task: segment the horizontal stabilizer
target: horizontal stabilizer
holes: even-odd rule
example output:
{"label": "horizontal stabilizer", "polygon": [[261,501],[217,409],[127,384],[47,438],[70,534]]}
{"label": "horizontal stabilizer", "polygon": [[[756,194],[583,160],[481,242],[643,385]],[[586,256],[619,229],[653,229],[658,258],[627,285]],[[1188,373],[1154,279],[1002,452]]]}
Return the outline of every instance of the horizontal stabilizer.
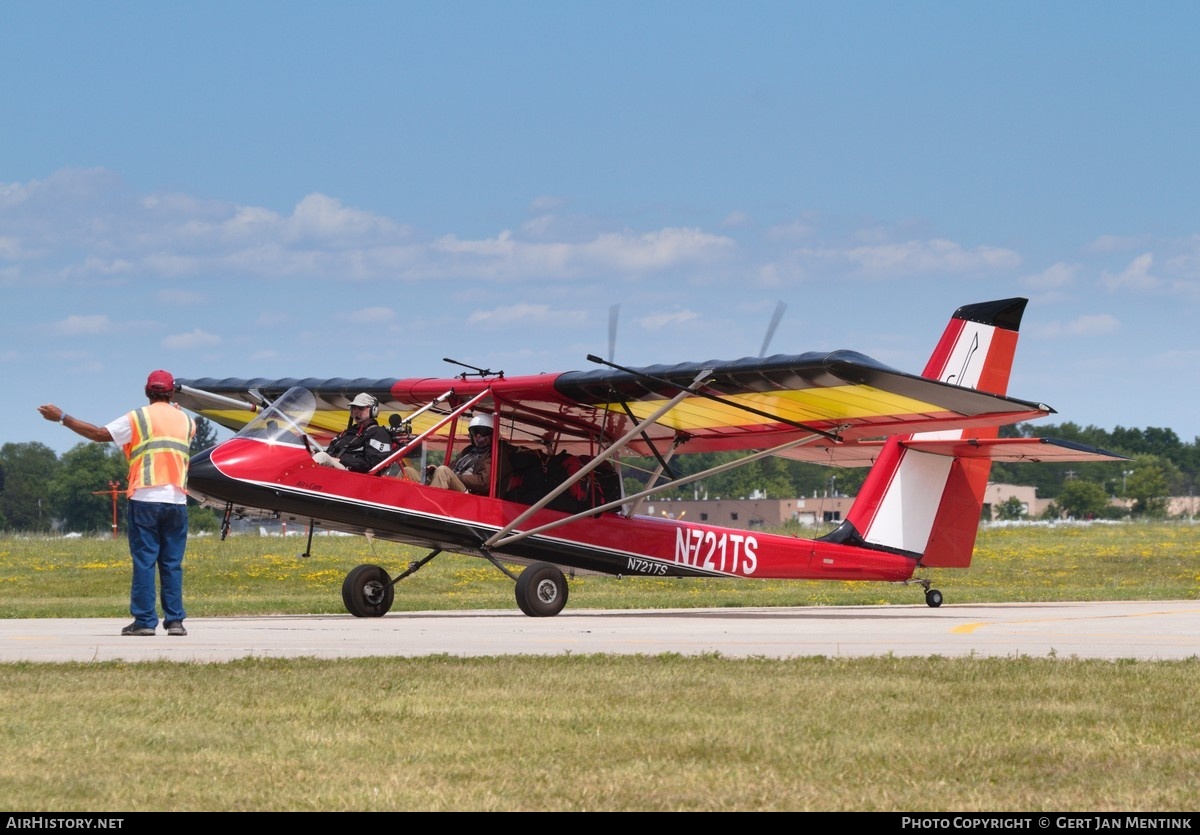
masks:
{"label": "horizontal stabilizer", "polygon": [[900,445],[924,452],[961,458],[972,458],[1011,463],[1024,463],[1110,461],[1129,460],[1128,457],[1087,445],[1065,440],[1048,438],[997,438],[989,439],[933,440],[918,440],[902,441]]}
{"label": "horizontal stabilizer", "polygon": [[[941,439],[913,439],[899,441],[901,447],[940,456],[1017,463],[1089,462],[1129,460],[1125,456],[1087,445],[1065,440],[1049,438]],[[783,451],[780,455],[789,459],[843,468],[866,467],[874,464],[884,446],[882,439],[838,444],[825,442]]]}

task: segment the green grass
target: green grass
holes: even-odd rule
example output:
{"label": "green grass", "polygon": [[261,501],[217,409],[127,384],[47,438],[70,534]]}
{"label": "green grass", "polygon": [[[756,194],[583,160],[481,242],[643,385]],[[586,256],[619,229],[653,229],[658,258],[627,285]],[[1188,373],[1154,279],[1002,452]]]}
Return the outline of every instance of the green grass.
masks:
{"label": "green grass", "polygon": [[246,810],[599,810],[1147,811],[1194,810],[1200,762],[1200,720],[1189,697],[1200,681],[1195,662],[1113,663],[1084,661],[933,659],[804,659],[777,661],[659,656],[623,657],[361,659],[340,661],[248,660],[216,665],[130,664],[8,665],[0,689],[5,708],[0,721],[0,795],[6,808],[37,811]]}
{"label": "green grass", "polygon": [[[1185,524],[1131,524],[998,527],[981,531],[970,569],[941,569],[928,573],[949,603],[1150,599],[1196,599],[1200,585],[1200,528]],[[237,536],[224,540],[208,536],[191,538],[185,562],[185,601],[190,617],[307,613],[344,613],[340,587],[347,572],[360,563],[377,563],[394,576],[425,553],[420,549],[361,537],[315,536],[310,557],[302,558],[305,537]],[[0,538],[0,617],[123,617],[128,611],[129,557],[125,539]],[[921,587],[879,583],[673,578],[619,578],[587,576],[570,580],[570,608],[674,608],[922,603]],[[393,611],[515,608],[512,581],[483,559],[444,554],[397,585]]]}
{"label": "green grass", "polygon": [[[1162,812],[1194,810],[1200,782],[1200,716],[1194,709],[1200,658],[1157,662],[1030,658],[725,659],[718,656],[563,656],[482,658],[250,659],[220,664],[132,663],[0,664],[0,804],[9,810],[120,812],[164,810],[771,810]],[[991,529],[981,533],[973,568],[933,574],[949,602],[1197,598],[1200,538],[1190,525],[1158,525]],[[192,617],[341,611],[340,584],[345,572],[360,562],[377,562],[393,573],[421,552],[358,538],[318,537],[312,558],[298,558],[303,538],[192,539],[187,559],[187,606]],[[128,557],[124,541],[0,539],[0,617],[120,617],[127,613]],[[571,608],[920,603],[920,588],[876,584],[587,578],[571,581]],[[481,560],[443,556],[397,587],[396,610],[513,608],[512,582]]]}

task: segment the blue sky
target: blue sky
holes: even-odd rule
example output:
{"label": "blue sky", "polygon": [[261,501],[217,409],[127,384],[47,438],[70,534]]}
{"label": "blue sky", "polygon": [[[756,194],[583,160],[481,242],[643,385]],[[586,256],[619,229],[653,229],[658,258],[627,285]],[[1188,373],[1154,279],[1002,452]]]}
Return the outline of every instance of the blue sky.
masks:
{"label": "blue sky", "polygon": [[1187,442],[1199,436],[1200,345],[1194,326],[1200,302],[1200,5],[1193,2],[421,2],[7,2],[0,7],[0,368],[8,393],[0,403],[0,443],[38,441],[61,453],[82,440],[35,412],[46,401],[99,425],[140,404],[146,373],[161,366],[181,377],[440,377],[457,373],[442,357],[516,374],[591,368],[585,355],[609,353],[609,308],[621,305],[614,359],[632,365],[757,355],[778,301],[787,305],[770,353],[849,348],[918,374],[951,312],[964,303],[1021,295],[1029,298],[1010,394],[1056,408],[1048,423],[1173,429]]}

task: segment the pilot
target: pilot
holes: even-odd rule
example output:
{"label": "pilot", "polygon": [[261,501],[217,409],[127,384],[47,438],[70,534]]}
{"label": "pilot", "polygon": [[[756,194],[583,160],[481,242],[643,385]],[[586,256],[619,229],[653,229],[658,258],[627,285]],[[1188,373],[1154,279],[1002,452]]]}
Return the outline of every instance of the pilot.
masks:
{"label": "pilot", "polygon": [[481,414],[473,417],[469,422],[468,431],[471,441],[450,466],[443,465],[433,468],[429,482],[431,486],[471,493],[478,495],[489,495],[492,461],[492,437],[494,425],[492,415]]}
{"label": "pilot", "polygon": [[313,452],[313,460],[318,464],[361,473],[366,473],[387,458],[393,450],[392,433],[377,422],[379,408],[377,399],[366,392],[361,392],[350,403],[350,414],[347,428],[333,439],[325,451]]}

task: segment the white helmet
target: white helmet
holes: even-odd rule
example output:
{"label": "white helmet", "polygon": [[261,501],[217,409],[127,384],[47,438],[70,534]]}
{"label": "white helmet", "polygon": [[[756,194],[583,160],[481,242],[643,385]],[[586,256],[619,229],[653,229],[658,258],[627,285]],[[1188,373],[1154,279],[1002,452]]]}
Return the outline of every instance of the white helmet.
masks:
{"label": "white helmet", "polygon": [[468,431],[470,432],[477,429],[485,429],[489,432],[494,431],[494,426],[493,417],[489,414],[480,414],[473,417],[469,422]]}

